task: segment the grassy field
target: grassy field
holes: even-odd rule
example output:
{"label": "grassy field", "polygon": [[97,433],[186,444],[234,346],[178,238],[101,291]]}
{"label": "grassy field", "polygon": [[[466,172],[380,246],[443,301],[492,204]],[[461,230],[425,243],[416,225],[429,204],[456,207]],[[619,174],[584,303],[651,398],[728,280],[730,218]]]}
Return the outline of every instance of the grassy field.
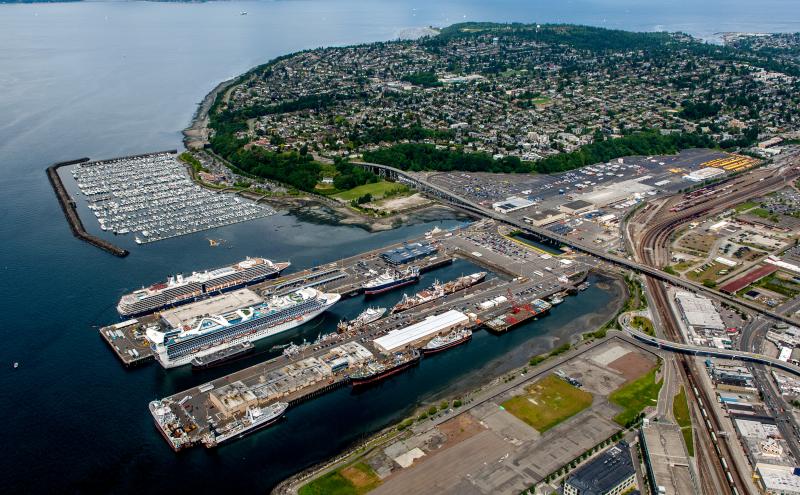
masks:
{"label": "grassy field", "polygon": [[743,203],[738,205],[734,208],[737,213],[739,213],[756,207],[760,204],[755,202],[749,201]]}
{"label": "grassy field", "polygon": [[673,405],[673,414],[677,423],[681,428],[682,433],[687,449],[689,456],[694,456],[694,452],[692,426],[685,389],[682,386],[679,392],[674,398]]}
{"label": "grassy field", "polygon": [[593,399],[591,394],[575,387],[554,375],[549,375],[526,388],[527,394],[513,397],[501,405],[509,412],[540,432],[544,432],[585,409],[591,405]]}
{"label": "grassy field", "polygon": [[696,281],[710,280],[715,281],[725,275],[720,273],[732,268],[717,262],[710,262],[712,263],[707,263],[693,270],[686,272],[686,276],[690,279]]}
{"label": "grassy field", "polygon": [[368,193],[377,199],[383,197],[387,192],[398,189],[409,190],[406,186],[394,182],[382,181],[377,181],[379,182],[367,184],[334,194],[335,197],[348,201],[358,198]]}
{"label": "grassy field", "polygon": [[327,474],[301,487],[299,491],[299,495],[361,495],[367,493],[380,485],[381,481],[371,467],[362,462],[358,462]]}
{"label": "grassy field", "polygon": [[623,426],[633,421],[639,413],[643,411],[645,407],[656,405],[660,389],[663,381],[656,382],[655,379],[657,368],[653,369],[639,378],[624,385],[609,396],[609,400],[623,408],[624,410],[614,418],[615,422]]}
{"label": "grassy field", "polygon": [[639,316],[634,316],[631,322],[632,326],[651,336],[655,336],[655,332],[653,322],[649,319],[645,317]]}

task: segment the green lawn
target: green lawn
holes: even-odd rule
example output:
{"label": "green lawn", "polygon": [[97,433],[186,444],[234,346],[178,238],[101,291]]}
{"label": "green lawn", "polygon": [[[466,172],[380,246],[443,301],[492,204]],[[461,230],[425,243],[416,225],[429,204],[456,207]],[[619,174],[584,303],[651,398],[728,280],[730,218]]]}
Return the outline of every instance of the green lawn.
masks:
{"label": "green lawn", "polygon": [[734,208],[737,213],[739,213],[754,208],[760,204],[755,202],[749,201],[743,203],[738,205]]}
{"label": "green lawn", "polygon": [[679,392],[674,398],[673,403],[673,414],[677,423],[681,428],[682,433],[687,449],[689,456],[694,456],[692,426],[685,389],[682,386]]}
{"label": "green lawn", "polygon": [[653,369],[639,378],[624,385],[609,396],[609,400],[613,403],[618,405],[624,409],[621,413],[615,416],[614,420],[620,425],[625,426],[631,422],[648,406],[652,406],[656,405],[660,389],[663,381],[656,382],[655,379],[657,368]]}
{"label": "green lawn", "polygon": [[299,495],[361,495],[365,494],[379,486],[381,481],[371,467],[363,462],[359,462],[327,474],[301,487],[299,491]]}
{"label": "green lawn", "polygon": [[771,213],[765,208],[758,207],[748,211],[747,213],[755,215],[769,221],[773,223],[779,223],[779,215]]}
{"label": "green lawn", "polygon": [[639,316],[634,316],[631,322],[632,326],[651,336],[655,336],[655,332],[653,322],[649,319],[645,317]]}
{"label": "green lawn", "polygon": [[526,388],[527,394],[514,397],[503,403],[503,408],[540,432],[545,432],[565,420],[577,414],[591,405],[593,399],[592,395],[571,385],[555,375],[549,375]]}
{"label": "green lawn", "polygon": [[348,201],[358,198],[368,193],[377,199],[383,197],[387,192],[399,189],[408,190],[407,186],[393,182],[383,181],[379,181],[377,182],[355,187],[355,188],[337,193],[333,196]]}

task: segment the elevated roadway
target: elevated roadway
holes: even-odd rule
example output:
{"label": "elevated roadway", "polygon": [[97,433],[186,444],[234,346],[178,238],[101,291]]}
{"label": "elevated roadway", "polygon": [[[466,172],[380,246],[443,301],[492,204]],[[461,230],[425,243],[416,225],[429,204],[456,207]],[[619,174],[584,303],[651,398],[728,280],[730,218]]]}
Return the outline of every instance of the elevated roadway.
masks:
{"label": "elevated roadway", "polygon": [[[384,165],[365,162],[352,162],[355,164],[371,170],[379,175],[397,178],[413,185],[419,190],[462,209],[480,216],[489,218],[512,226],[541,239],[553,241],[612,263],[682,288],[705,294],[716,299],[725,301],[730,304],[748,309],[791,325],[800,325],[800,321],[762,307],[750,301],[741,300],[704,285],[669,274],[659,269],[622,257],[611,254],[601,249],[579,243],[572,239],[545,229],[536,227],[499,213],[400,169]],[[789,168],[778,172],[758,184],[760,190],[781,183],[798,175],[796,168]]]}

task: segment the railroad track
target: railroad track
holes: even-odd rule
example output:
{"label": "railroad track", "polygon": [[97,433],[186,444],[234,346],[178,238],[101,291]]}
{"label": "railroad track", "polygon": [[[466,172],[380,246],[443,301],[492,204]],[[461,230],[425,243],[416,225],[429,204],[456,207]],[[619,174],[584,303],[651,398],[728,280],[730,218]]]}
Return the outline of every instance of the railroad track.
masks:
{"label": "railroad track", "polygon": [[[720,438],[715,433],[724,430],[712,407],[714,399],[697,379],[698,372],[693,361],[685,356],[676,356],[679,372],[686,386],[687,396],[693,405],[700,428],[696,429],[698,433],[698,469],[703,492],[716,493],[720,490],[736,495],[747,492],[747,485],[738,469],[732,468],[733,456],[728,437]],[[682,225],[692,220],[722,211],[753,197],[761,195],[783,185],[785,177],[773,176],[743,184],[732,193],[677,212],[671,212],[645,228],[641,233],[640,242],[634,246],[639,262],[658,268],[669,259],[669,247],[671,236]],[[661,318],[666,337],[679,343],[684,340],[671,311],[666,290],[662,282],[646,275],[650,294],[657,312]],[[665,209],[671,202],[661,204],[660,209]]]}

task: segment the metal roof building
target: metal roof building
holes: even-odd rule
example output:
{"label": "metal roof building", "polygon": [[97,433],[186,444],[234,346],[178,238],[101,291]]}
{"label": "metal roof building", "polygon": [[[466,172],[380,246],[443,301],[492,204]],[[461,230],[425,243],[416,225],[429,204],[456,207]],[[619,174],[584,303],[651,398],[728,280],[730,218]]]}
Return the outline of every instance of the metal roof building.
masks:
{"label": "metal roof building", "polygon": [[683,319],[688,325],[697,329],[723,330],[726,328],[712,301],[706,298],[698,296],[690,292],[680,291],[675,294],[675,298],[678,303]]}
{"label": "metal roof building", "polygon": [[636,484],[636,476],[627,443],[623,441],[612,447],[569,475],[564,486],[564,495],[617,495],[625,492]]}
{"label": "metal roof building", "polygon": [[429,316],[422,321],[413,325],[400,329],[392,331],[385,335],[374,340],[375,347],[382,352],[389,353],[402,350],[412,345],[418,344],[438,334],[447,332],[457,327],[465,325],[469,322],[469,318],[463,313],[455,310],[451,310],[441,314]]}
{"label": "metal roof building", "polygon": [[414,243],[410,244],[407,244],[401,247],[384,252],[380,255],[384,260],[394,265],[398,265],[408,263],[425,257],[435,253],[439,250],[436,247],[428,243]]}

